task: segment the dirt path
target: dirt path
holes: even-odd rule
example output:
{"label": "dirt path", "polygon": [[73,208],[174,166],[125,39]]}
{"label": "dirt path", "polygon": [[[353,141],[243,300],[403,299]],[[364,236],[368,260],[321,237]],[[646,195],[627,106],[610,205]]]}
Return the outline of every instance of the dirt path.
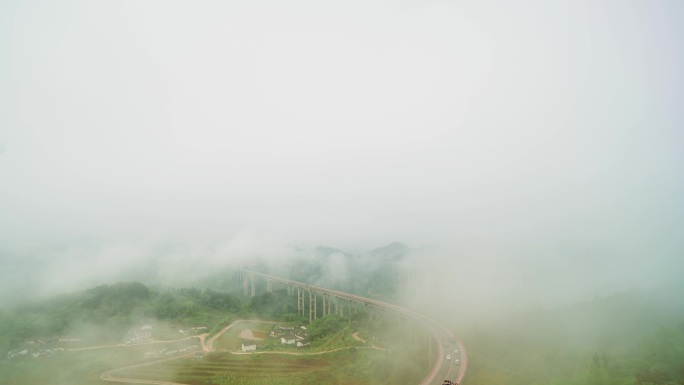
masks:
{"label": "dirt path", "polygon": [[[344,347],[326,350],[321,351],[307,352],[300,352],[278,351],[260,351],[255,354],[269,354],[292,355],[302,356],[313,355],[320,355],[334,352],[339,351],[351,349],[369,349],[385,351],[386,349],[375,346],[367,347],[355,347],[352,346],[348,347]],[[230,354],[239,355],[247,355],[254,354],[254,352],[229,352]]]}
{"label": "dirt path", "polygon": [[216,340],[217,339],[227,331],[237,324],[243,321],[241,320],[237,320],[232,322],[232,323],[220,330],[217,334],[210,338],[206,344],[203,344],[203,349],[205,352],[209,352],[214,351],[213,345]]}
{"label": "dirt path", "polygon": [[[359,335],[360,332],[357,332],[352,334],[352,337],[357,340],[363,343],[366,343],[366,340],[362,339]],[[371,348],[381,350],[386,350],[385,348],[381,348],[375,345],[371,345],[370,349]]]}
{"label": "dirt path", "polygon": [[147,345],[162,343],[176,342],[186,340],[197,338],[201,340],[203,335],[194,336],[186,337],[174,340],[153,340],[145,342],[134,344],[128,344],[106,345],[97,346],[78,348],[69,348],[65,351],[79,351],[99,349],[107,348],[128,347],[136,346]]}
{"label": "dirt path", "polygon": [[198,336],[200,339],[201,345],[201,349],[206,352],[209,352],[208,348],[206,344],[206,337],[207,337],[211,334],[209,333],[205,333]]}
{"label": "dirt path", "polygon": [[[105,371],[100,377],[103,381],[139,384],[164,385],[188,385],[186,384],[162,381],[117,377],[112,374],[118,371],[161,363],[191,356],[194,352],[173,357],[131,365]],[[252,320],[236,320],[224,328],[207,340],[209,333],[194,336],[172,341],[154,341],[149,343],[172,342],[196,338],[200,339],[202,351],[207,352],[211,352],[215,351],[213,344],[222,335],[236,325],[242,322],[275,324],[279,322]],[[275,354],[300,356],[313,355],[321,355],[348,349],[364,349],[387,350],[374,346],[369,347],[345,347],[313,352],[266,351],[261,351],[257,354]],[[109,347],[117,347],[134,346],[121,344],[120,345],[84,348],[79,350]],[[229,352],[230,354],[241,355],[246,355],[255,354],[252,352]],[[354,339],[364,342],[366,341],[359,337],[358,332],[353,334]]]}

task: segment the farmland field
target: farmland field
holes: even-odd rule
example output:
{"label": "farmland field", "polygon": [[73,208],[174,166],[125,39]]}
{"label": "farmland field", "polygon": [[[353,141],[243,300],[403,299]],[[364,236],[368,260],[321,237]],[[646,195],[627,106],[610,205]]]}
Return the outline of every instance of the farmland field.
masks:
{"label": "farmland field", "polygon": [[221,352],[211,353],[200,359],[187,357],[169,361],[114,371],[112,375],[118,378],[130,378],[176,382],[194,385],[205,384],[225,385],[238,384],[276,384],[280,385],[297,384],[301,385],[326,383],[349,384],[374,383],[367,378],[367,371],[358,369],[366,367],[371,363],[379,363],[385,359],[386,353],[375,350],[357,350],[356,349],[320,355],[304,356],[277,354],[261,354],[239,355]]}
{"label": "farmland field", "polygon": [[62,385],[101,385],[107,382],[100,380],[100,375],[107,370],[132,364],[143,360],[145,347],[123,347],[121,348],[112,348],[60,353],[52,356],[35,359],[30,358],[21,360],[16,360],[9,364],[4,365],[0,374],[1,384],[6,385],[43,385],[47,384]]}

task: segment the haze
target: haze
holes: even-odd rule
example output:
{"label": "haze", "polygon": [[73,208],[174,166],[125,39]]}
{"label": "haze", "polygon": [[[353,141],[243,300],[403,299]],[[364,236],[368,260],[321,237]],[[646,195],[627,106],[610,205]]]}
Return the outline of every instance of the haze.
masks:
{"label": "haze", "polygon": [[683,6],[679,1],[465,2],[418,1],[272,2],[87,1],[31,2],[9,0],[0,5],[0,251],[5,294],[39,283],[50,291],[106,281],[145,258],[162,256],[169,266],[189,258],[202,261],[208,269],[226,260],[255,257],[286,258],[289,244],[309,247],[321,244],[359,253],[397,240],[418,249],[411,262],[438,266],[448,274],[467,277],[484,298],[511,285],[524,285],[529,292],[578,297],[676,280],[683,272],[684,185]]}

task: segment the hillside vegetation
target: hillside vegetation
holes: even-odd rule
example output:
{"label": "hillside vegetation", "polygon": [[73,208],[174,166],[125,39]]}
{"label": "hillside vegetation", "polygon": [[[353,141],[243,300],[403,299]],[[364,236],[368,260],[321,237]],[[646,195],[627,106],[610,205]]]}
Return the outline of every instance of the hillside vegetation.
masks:
{"label": "hillside vegetation", "polygon": [[469,368],[466,380],[469,385],[528,385],[532,384],[577,385],[684,385],[684,320],[681,302],[670,301],[672,293],[660,292],[645,295],[636,289],[559,308],[522,311],[494,320],[482,320],[476,325],[460,326],[469,354]]}
{"label": "hillside vegetation", "polygon": [[0,344],[3,356],[10,350],[27,339],[43,339],[70,334],[82,335],[92,329],[96,329],[98,333],[97,339],[101,342],[110,342],[121,341],[125,332],[132,327],[141,326],[153,319],[171,323],[190,324],[216,323],[231,313],[249,312],[249,307],[233,295],[208,290],[186,289],[169,289],[162,291],[153,290],[140,283],[134,282],[100,286],[80,292],[61,296],[43,301],[20,303],[12,307],[0,309]]}

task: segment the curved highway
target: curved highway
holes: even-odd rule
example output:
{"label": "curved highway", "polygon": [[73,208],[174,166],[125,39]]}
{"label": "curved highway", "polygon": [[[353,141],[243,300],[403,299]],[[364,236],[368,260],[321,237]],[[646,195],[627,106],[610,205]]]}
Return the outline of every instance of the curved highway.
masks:
{"label": "curved highway", "polygon": [[336,297],[347,299],[377,307],[414,320],[429,330],[437,344],[439,353],[433,368],[419,385],[443,385],[447,380],[453,383],[460,384],[465,374],[467,366],[467,355],[462,343],[453,333],[437,322],[417,312],[395,305],[356,295],[311,285],[279,277],[244,269],[234,269],[258,277],[287,284],[305,289],[332,295]]}

